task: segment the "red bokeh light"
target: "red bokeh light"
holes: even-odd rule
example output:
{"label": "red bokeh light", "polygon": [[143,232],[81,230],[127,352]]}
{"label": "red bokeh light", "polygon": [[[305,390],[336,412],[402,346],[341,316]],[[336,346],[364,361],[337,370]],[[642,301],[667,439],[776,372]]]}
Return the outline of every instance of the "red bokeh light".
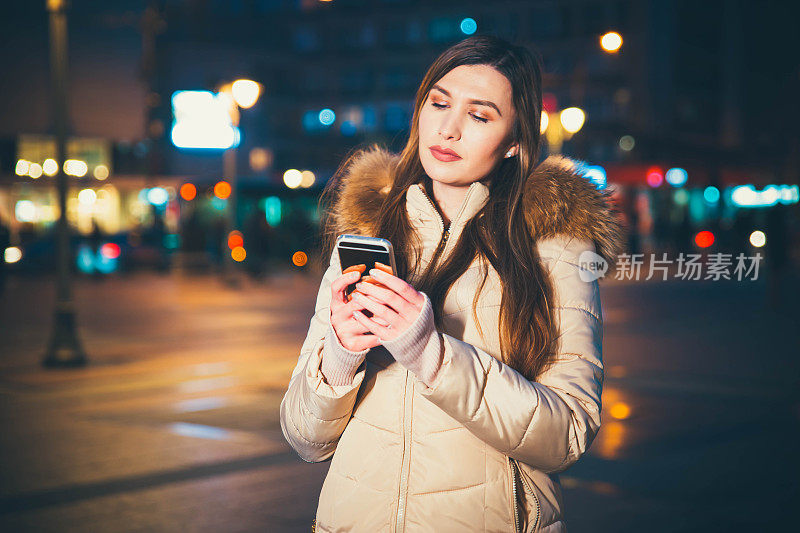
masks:
{"label": "red bokeh light", "polygon": [[705,248],[709,247],[713,244],[715,239],[714,234],[710,231],[705,230],[696,234],[695,238],[695,242],[697,246],[701,248]]}
{"label": "red bokeh light", "polygon": [[649,186],[653,187],[657,187],[661,185],[664,179],[664,174],[661,168],[657,167],[652,167],[647,170],[646,180]]}
{"label": "red bokeh light", "polygon": [[237,247],[242,247],[244,243],[242,234],[238,231],[232,231],[228,237],[228,245],[231,250]]}
{"label": "red bokeh light", "polygon": [[558,104],[557,103],[557,99],[555,95],[551,93],[545,93],[543,96],[543,110],[550,114],[550,113],[554,113],[557,109]]}
{"label": "red bokeh light", "polygon": [[117,244],[113,243],[106,243],[101,246],[100,253],[105,257],[109,259],[115,259],[119,257],[121,252],[120,253],[120,248]]}

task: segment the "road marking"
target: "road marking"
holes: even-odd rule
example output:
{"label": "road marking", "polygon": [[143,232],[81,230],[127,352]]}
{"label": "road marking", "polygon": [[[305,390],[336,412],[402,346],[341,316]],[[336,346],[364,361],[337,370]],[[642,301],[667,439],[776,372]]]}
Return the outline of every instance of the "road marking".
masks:
{"label": "road marking", "polygon": [[174,404],[174,410],[180,413],[215,410],[225,406],[230,402],[226,398],[218,396],[212,397],[203,397],[180,401]]}
{"label": "road marking", "polygon": [[233,437],[230,431],[219,427],[183,422],[177,422],[169,425],[169,431],[182,436],[186,436],[200,438],[216,440],[229,440]]}

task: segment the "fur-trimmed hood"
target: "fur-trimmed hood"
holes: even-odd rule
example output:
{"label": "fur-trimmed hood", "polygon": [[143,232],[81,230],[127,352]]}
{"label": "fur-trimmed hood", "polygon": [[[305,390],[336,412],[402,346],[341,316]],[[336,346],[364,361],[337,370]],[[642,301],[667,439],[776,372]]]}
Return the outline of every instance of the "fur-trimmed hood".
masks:
{"label": "fur-trimmed hood", "polygon": [[[569,157],[552,154],[539,164],[527,180],[527,187],[523,198],[525,214],[531,233],[537,241],[560,234],[594,242],[598,254],[604,258],[612,269],[624,245],[624,231],[619,216],[608,191],[599,189],[580,172],[579,165]],[[332,212],[337,233],[370,234],[377,213],[393,182],[395,169],[399,156],[376,145],[355,152],[342,174]]]}

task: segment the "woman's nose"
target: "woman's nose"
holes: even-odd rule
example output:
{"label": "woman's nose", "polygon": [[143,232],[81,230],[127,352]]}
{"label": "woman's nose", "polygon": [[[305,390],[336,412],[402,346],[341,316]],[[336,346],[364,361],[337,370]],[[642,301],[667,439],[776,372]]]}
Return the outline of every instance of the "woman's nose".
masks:
{"label": "woman's nose", "polygon": [[460,140],[460,128],[454,116],[450,115],[443,118],[439,131],[439,134],[445,139],[449,139]]}

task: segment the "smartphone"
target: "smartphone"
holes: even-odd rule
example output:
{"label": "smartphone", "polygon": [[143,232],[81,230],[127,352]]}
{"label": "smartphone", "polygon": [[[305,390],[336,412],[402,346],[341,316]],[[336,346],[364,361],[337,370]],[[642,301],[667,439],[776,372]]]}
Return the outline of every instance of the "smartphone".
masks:
{"label": "smartphone", "polygon": [[[387,268],[392,269],[389,273],[396,275],[396,264],[392,244],[388,240],[381,238],[347,234],[337,236],[336,245],[343,274],[353,270],[359,270],[362,275],[359,281],[374,282],[367,273],[370,269],[377,268],[388,272]],[[355,288],[355,283],[348,286],[345,292],[345,298],[348,302],[351,294]]]}

